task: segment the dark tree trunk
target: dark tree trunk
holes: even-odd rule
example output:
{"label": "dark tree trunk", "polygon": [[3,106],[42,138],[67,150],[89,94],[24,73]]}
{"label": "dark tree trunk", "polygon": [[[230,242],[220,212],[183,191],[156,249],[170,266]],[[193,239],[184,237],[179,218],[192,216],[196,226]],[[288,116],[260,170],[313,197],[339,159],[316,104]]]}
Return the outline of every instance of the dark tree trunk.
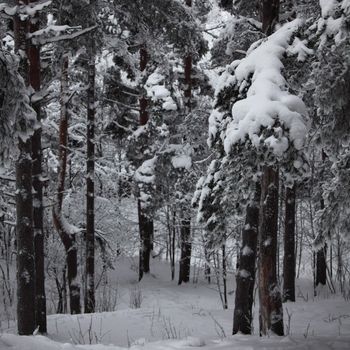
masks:
{"label": "dark tree trunk", "polygon": [[279,178],[278,171],[267,165],[263,170],[261,191],[259,239],[259,287],[260,309],[260,335],[267,335],[271,332],[277,335],[284,335],[283,322],[283,312],[281,296],[278,284],[276,270],[276,253],[277,243],[278,221],[278,194]]}
{"label": "dark tree trunk", "polygon": [[65,182],[67,163],[67,155],[68,151],[67,147],[68,141],[68,88],[68,57],[64,55],[63,60],[61,82],[61,114],[59,132],[59,160],[60,166],[58,176],[58,186],[56,203],[53,208],[53,223],[58,233],[65,248],[66,254],[69,291],[70,297],[70,310],[71,314],[77,314],[81,313],[80,302],[80,287],[77,281],[77,265],[77,254],[76,239],[74,234],[67,231],[64,216],[63,218],[62,208],[65,186]]}
{"label": "dark tree trunk", "polygon": [[[19,137],[18,142],[19,156],[16,163],[16,214],[17,218],[16,227],[17,257],[17,326],[19,335],[32,335],[36,327],[35,314],[35,259],[34,240],[33,217],[32,178],[32,160],[31,156],[32,148],[31,139],[23,140]],[[17,53],[22,52],[27,52],[26,36],[28,32],[28,23],[26,19],[22,19],[17,15],[15,19],[14,27],[15,31],[15,48]],[[29,80],[29,69],[27,57],[21,57],[20,71],[27,83]],[[23,2],[16,1],[19,6]],[[28,4],[28,0],[23,3]]]}
{"label": "dark tree trunk", "polygon": [[141,207],[141,203],[139,199],[138,202],[139,225],[140,235],[140,241],[139,264],[139,280],[141,280],[144,274],[150,273],[150,259],[152,248],[152,240],[154,227],[153,226],[153,221],[146,215]]}
{"label": "dark tree trunk", "polygon": [[[47,333],[46,310],[45,281],[44,260],[44,243],[43,220],[43,185],[42,180],[43,176],[42,167],[42,153],[41,136],[42,128],[35,130],[32,140],[32,157],[33,161],[32,165],[33,185],[34,192],[33,197],[34,204],[33,209],[34,242],[35,252],[35,267],[36,283],[35,287],[36,295],[35,303],[36,313],[36,323],[39,328],[40,333]],[[40,48],[29,43],[28,51],[29,69],[29,83],[36,92],[40,92],[41,83]],[[30,24],[29,32],[36,32],[39,28],[39,20],[37,15]],[[32,106],[36,112],[39,124],[41,120],[41,110],[40,101],[38,101]]]}
{"label": "dark tree trunk", "polygon": [[317,251],[316,256],[316,282],[315,280],[316,287],[319,285],[326,285],[327,281],[327,273],[326,254],[327,249],[326,244],[325,246]]}
{"label": "dark tree trunk", "polygon": [[260,17],[262,24],[262,31],[267,35],[271,35],[274,30],[274,28],[278,21],[279,17],[280,0],[259,0],[259,9]]}
{"label": "dark tree trunk", "polygon": [[284,281],[283,288],[283,302],[290,301],[295,302],[295,280],[296,270],[295,247],[295,234],[296,194],[296,188],[294,184],[293,188],[286,187],[285,212],[285,223],[284,246],[284,253],[283,276]]}
{"label": "dark tree trunk", "polygon": [[233,6],[233,0],[220,0],[220,6],[224,9],[228,11],[231,11]]}
{"label": "dark tree trunk", "polygon": [[32,335],[36,327],[35,314],[35,261],[34,244],[33,217],[32,194],[32,172],[31,143],[28,139],[26,143],[19,139],[19,150],[20,154],[16,166],[16,203],[17,225],[16,229],[17,249],[17,326],[19,335]]}
{"label": "dark tree trunk", "polygon": [[[153,234],[154,228],[153,219],[148,216],[143,208],[140,200],[138,200],[138,214],[139,224],[140,240],[139,263],[139,280],[141,280],[144,274],[150,272],[150,258],[153,245]],[[148,101],[145,95],[140,98],[140,125],[146,125],[149,119],[148,109]],[[148,53],[146,47],[143,45],[140,50],[140,71],[143,72],[146,70],[148,62]]]}
{"label": "dark tree trunk", "polygon": [[[191,250],[192,250],[191,243],[191,218],[186,218],[181,220],[181,228],[180,232],[181,238],[181,255],[179,265],[179,280],[178,282],[179,286],[182,282],[186,283],[189,282],[190,276],[190,272]],[[184,96],[185,107],[187,112],[190,112],[192,107],[192,57],[190,53],[188,53],[184,60],[184,73],[185,77]],[[186,0],[186,4],[188,7],[192,7],[192,0]]]}
{"label": "dark tree trunk", "polygon": [[254,299],[255,271],[259,222],[259,212],[261,191],[259,183],[257,186],[254,199],[247,207],[245,226],[242,233],[242,242],[239,259],[240,262],[238,271],[236,277],[236,291],[234,315],[233,326],[233,334],[239,333],[248,334],[252,334],[252,307]]}
{"label": "dark tree trunk", "polygon": [[95,310],[95,287],[94,283],[95,247],[95,213],[94,209],[95,193],[94,185],[95,167],[95,142],[94,138],[95,128],[95,59],[94,48],[91,48],[91,51],[88,66],[88,83],[89,85],[87,93],[88,102],[87,127],[87,165],[86,188],[86,259],[85,282],[85,290],[84,309],[85,313],[93,313]]}
{"label": "dark tree trunk", "polygon": [[[205,264],[204,271],[205,279],[207,280],[208,284],[211,284],[211,273],[210,260],[210,256],[209,249],[205,246],[204,245],[204,250]],[[204,243],[205,245],[207,244],[205,243]]]}
{"label": "dark tree trunk", "polygon": [[[263,170],[261,192],[259,234],[259,277],[260,321],[260,335],[267,335],[271,332],[277,335],[284,335],[282,300],[277,277],[276,268],[277,264],[276,257],[278,226],[278,204],[279,176],[278,172],[272,166],[265,166]],[[262,31],[267,35],[272,34],[279,17],[279,0],[259,0],[259,9],[262,26]]]}
{"label": "dark tree trunk", "polygon": [[223,284],[223,308],[226,309],[228,308],[227,289],[227,272],[226,253],[226,242],[224,242],[224,243],[222,246],[222,266]]}
{"label": "dark tree trunk", "polygon": [[[319,284],[323,285],[326,285],[327,281],[327,268],[326,259],[327,253],[326,255],[327,249],[326,244],[324,244],[324,246],[317,251],[316,254],[316,263],[315,280],[315,284],[316,288]],[[324,151],[322,149],[322,162],[325,162],[327,156],[326,155]],[[324,199],[322,197],[320,205],[322,211],[325,207]],[[316,294],[316,290],[315,288],[315,292]]]}
{"label": "dark tree trunk", "polygon": [[179,285],[183,283],[188,283],[190,279],[190,272],[191,250],[192,247],[191,242],[191,219],[182,219],[181,222],[181,227],[180,231],[181,237],[181,255],[179,265],[179,279],[178,283]]}

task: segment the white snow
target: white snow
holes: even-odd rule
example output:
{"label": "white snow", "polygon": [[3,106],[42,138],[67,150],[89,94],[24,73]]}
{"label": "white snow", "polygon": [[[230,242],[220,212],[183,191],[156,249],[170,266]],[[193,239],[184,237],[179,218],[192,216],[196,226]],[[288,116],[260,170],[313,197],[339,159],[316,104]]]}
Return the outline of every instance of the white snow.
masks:
{"label": "white snow", "polygon": [[186,155],[179,155],[172,157],[171,161],[174,168],[183,168],[187,170],[188,170],[191,168],[192,164],[192,159],[190,156]]}
{"label": "white snow", "polygon": [[[248,138],[254,147],[259,148],[262,143],[270,148],[276,157],[281,157],[288,148],[292,144],[296,150],[302,150],[308,129],[305,121],[307,110],[302,100],[298,97],[290,94],[285,80],[282,75],[283,64],[281,60],[288,47],[290,38],[302,22],[295,20],[285,25],[256,48],[250,50],[246,58],[240,61],[235,69],[234,74],[240,86],[249,80],[253,73],[251,84],[247,92],[247,97],[235,103],[232,108],[232,114],[233,120],[228,124],[224,138],[224,145],[226,153],[230,153],[232,145],[244,141]],[[273,135],[263,140],[261,136],[262,129],[273,129]],[[282,124],[276,126],[276,123]]]}
{"label": "white snow", "polygon": [[336,4],[336,0],[319,0],[321,8],[321,13],[323,17],[327,17],[333,11]]}
{"label": "white snow", "polygon": [[[258,337],[258,315],[259,305],[257,296],[253,307],[254,321],[254,332],[252,336],[239,335],[231,336],[234,295],[229,297],[229,310],[222,310],[219,296],[214,287],[201,280],[196,284],[191,283],[185,286],[178,286],[176,281],[170,282],[170,266],[156,259],[152,259],[151,267],[152,275],[147,276],[142,282],[137,284],[137,274],[132,267],[135,261],[121,257],[116,263],[116,269],[109,279],[109,287],[118,290],[117,311],[82,315],[52,315],[48,317],[48,337],[38,336],[25,337],[7,333],[0,335],[0,350],[125,350],[129,348],[133,350],[167,350],[200,348],[206,350],[262,350],[342,350],[349,349],[350,341],[350,313],[349,302],[340,297],[326,293],[314,299],[312,281],[297,280],[297,302],[284,304],[284,315],[290,314],[290,323],[285,316],[285,323],[291,331],[284,337]],[[134,309],[129,306],[130,290],[136,286],[142,291],[142,303],[140,309]],[[228,279],[228,292],[234,291],[234,276],[229,272]],[[92,338],[90,346],[89,335],[89,327]]]}

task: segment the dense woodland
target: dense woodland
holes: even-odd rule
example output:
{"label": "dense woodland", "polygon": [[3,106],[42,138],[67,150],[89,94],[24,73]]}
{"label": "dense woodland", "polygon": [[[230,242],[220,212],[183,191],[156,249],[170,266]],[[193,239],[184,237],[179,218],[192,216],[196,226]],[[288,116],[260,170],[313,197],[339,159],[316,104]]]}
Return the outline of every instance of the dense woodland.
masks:
{"label": "dense woodland", "polygon": [[[325,292],[343,297],[347,310],[350,296],[350,113],[350,0],[82,0],[9,0],[0,2],[0,315],[2,331],[15,322],[18,335],[47,334],[47,315],[107,312],[115,310],[115,292],[110,286],[113,270],[118,269],[118,258],[131,258],[140,282],[152,274],[152,265],[164,260],[169,266],[169,279],[182,287],[202,281],[216,289],[224,310],[234,304],[232,334],[252,334],[254,317],[260,320],[255,335],[286,335],[286,315],[283,311],[283,302],[296,302],[302,292],[296,286],[296,280],[303,277],[313,282],[313,298]],[[254,302],[259,304],[259,316],[252,311]],[[235,289],[230,291],[231,279],[235,279]]]}

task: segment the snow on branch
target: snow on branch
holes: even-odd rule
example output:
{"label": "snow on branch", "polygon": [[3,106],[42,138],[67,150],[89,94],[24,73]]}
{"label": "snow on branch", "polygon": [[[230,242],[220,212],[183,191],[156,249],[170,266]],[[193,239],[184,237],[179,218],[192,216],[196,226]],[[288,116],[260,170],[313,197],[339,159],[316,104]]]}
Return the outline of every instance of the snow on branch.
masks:
{"label": "snow on branch", "polygon": [[4,3],[0,4],[0,12],[4,12],[6,15],[10,16],[14,16],[18,14],[19,14],[23,17],[29,16],[32,17],[36,15],[36,13],[41,11],[46,7],[50,6],[52,2],[52,0],[41,0],[36,2],[32,2],[26,5],[22,5],[10,6],[6,3]]}
{"label": "snow on branch", "polygon": [[[245,58],[238,62],[233,63],[234,72],[231,78],[224,77],[224,86],[233,82],[242,98],[234,103],[231,111],[232,117],[221,136],[226,154],[229,154],[236,144],[243,144],[248,140],[255,149],[266,148],[270,150],[276,158],[281,158],[291,145],[295,150],[299,151],[303,148],[308,129],[306,120],[307,110],[302,100],[288,91],[288,85],[282,74],[283,68],[282,58],[286,54],[293,36],[302,23],[299,19],[288,23],[256,47],[251,48]],[[223,120],[220,111],[215,110],[212,115],[210,132],[214,132],[218,129],[214,124]]]}

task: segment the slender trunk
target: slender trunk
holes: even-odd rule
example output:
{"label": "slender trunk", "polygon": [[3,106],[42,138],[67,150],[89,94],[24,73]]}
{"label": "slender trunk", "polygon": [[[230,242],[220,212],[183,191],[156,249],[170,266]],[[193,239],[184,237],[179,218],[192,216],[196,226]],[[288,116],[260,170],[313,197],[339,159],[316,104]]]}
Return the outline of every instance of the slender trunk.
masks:
{"label": "slender trunk", "polygon": [[226,254],[226,241],[222,246],[222,269],[223,287],[223,299],[224,303],[223,304],[223,308],[226,309],[228,308],[227,291],[227,273]]}
{"label": "slender trunk", "polygon": [[285,213],[285,224],[284,247],[284,254],[283,275],[284,279],[283,290],[283,302],[290,301],[295,302],[295,259],[295,213],[296,191],[295,184],[292,188],[286,188]]}
{"label": "slender trunk", "polygon": [[[95,285],[94,281],[95,259],[95,202],[94,174],[95,172],[95,111],[95,59],[94,47],[92,47],[91,49],[88,66],[88,83],[89,85],[87,93],[88,102],[87,125],[87,155],[86,196],[86,251],[85,286],[84,313],[93,313],[95,310]],[[94,43],[90,44],[94,46]]]}
{"label": "slender trunk", "polygon": [[171,259],[171,274],[172,282],[175,278],[175,260],[176,246],[175,248],[176,242],[176,213],[174,210],[173,215],[173,220],[172,231],[172,235],[171,252],[172,252]]}
{"label": "slender trunk", "polygon": [[61,82],[61,114],[59,130],[59,158],[60,166],[58,176],[58,182],[57,199],[53,209],[53,223],[58,233],[65,248],[66,254],[69,291],[70,297],[70,310],[71,314],[77,314],[81,313],[80,302],[80,286],[78,282],[77,255],[77,250],[75,234],[67,231],[67,225],[63,216],[62,209],[63,199],[65,187],[65,182],[67,162],[68,121],[68,110],[67,106],[68,102],[67,94],[68,90],[68,57],[64,55],[63,60]]}
{"label": "slender trunk", "polygon": [[[17,326],[19,335],[32,335],[36,327],[35,314],[35,258],[34,241],[33,218],[32,179],[32,174],[31,139],[23,140],[19,137],[18,142],[19,156],[16,163],[16,213],[17,217],[16,228],[17,254]],[[27,52],[26,36],[28,32],[28,21],[17,15],[14,22],[15,32],[15,48],[17,53],[23,53]],[[26,56],[21,57],[20,71],[25,80],[28,84],[29,73],[28,60]],[[22,2],[17,1],[18,6],[22,4]],[[28,5],[28,0],[23,3]]]}
{"label": "slender trunk", "polygon": [[[142,206],[140,199],[138,199],[138,214],[139,224],[140,240],[139,263],[139,280],[141,280],[144,274],[150,272],[150,257],[152,249],[153,243],[152,241],[154,228],[153,219],[148,216]],[[149,119],[148,109],[148,102],[147,98],[144,94],[140,99],[140,125],[146,125]],[[140,50],[140,71],[143,72],[146,70],[148,62],[148,53],[144,44]]]}
{"label": "slender trunk", "polygon": [[181,237],[181,255],[179,265],[179,278],[178,285],[182,284],[182,282],[187,283],[190,279],[190,271],[191,251],[192,247],[191,246],[191,219],[181,219],[181,227],[180,231]]}
{"label": "slender trunk", "polygon": [[206,281],[207,279],[208,284],[211,284],[211,275],[210,258],[210,254],[208,250],[208,248],[206,242],[204,244],[204,253],[205,261],[205,265],[204,272]]}
{"label": "slender trunk", "polygon": [[141,201],[138,199],[139,228],[140,232],[140,242],[139,265],[139,280],[141,280],[144,274],[150,273],[150,259],[152,248],[152,239],[154,227],[153,226],[153,222],[144,212],[141,206]]}
{"label": "slender trunk", "polygon": [[260,210],[259,245],[259,252],[260,256],[259,263],[259,287],[260,309],[260,335],[267,335],[271,332],[277,335],[284,335],[283,322],[283,312],[281,296],[278,284],[276,270],[276,251],[278,223],[278,194],[279,178],[278,171],[267,165],[263,171],[262,180]]}
{"label": "slender trunk", "polygon": [[[39,328],[40,333],[47,333],[46,310],[45,281],[44,262],[44,243],[43,220],[43,188],[42,179],[43,175],[42,166],[42,152],[41,137],[42,131],[40,127],[34,133],[32,140],[32,157],[33,161],[32,165],[33,185],[34,192],[33,197],[34,204],[33,209],[34,242],[35,252],[35,267],[36,283],[35,287],[36,295],[35,303],[36,315],[36,323]],[[40,48],[30,43],[28,49],[29,71],[29,83],[36,92],[40,92],[41,84]],[[34,32],[39,29],[39,19],[36,15],[30,24],[29,31]],[[38,101],[32,106],[36,112],[38,122],[41,123],[41,110],[40,101]]]}
{"label": "slender trunk", "polygon": [[[303,242],[304,234],[304,227],[302,224],[300,230],[299,248],[298,266],[297,274],[297,278],[299,278],[300,274],[301,263],[302,259]],[[300,219],[302,223],[303,221],[302,215],[301,213],[302,209],[302,205],[300,205]]]}
{"label": "slender trunk", "polygon": [[236,276],[236,291],[234,315],[233,328],[233,334],[239,333],[248,334],[252,334],[252,309],[254,298],[255,272],[256,268],[257,245],[259,224],[259,212],[261,191],[259,183],[257,184],[254,199],[248,206],[247,208],[245,224],[242,234],[242,243],[240,251],[239,263],[239,270]]}

